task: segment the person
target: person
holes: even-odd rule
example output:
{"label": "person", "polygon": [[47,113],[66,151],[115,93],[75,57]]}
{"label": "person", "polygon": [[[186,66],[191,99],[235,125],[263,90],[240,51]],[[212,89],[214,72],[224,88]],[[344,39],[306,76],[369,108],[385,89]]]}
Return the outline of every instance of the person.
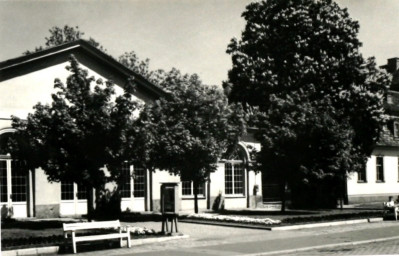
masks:
{"label": "person", "polygon": [[385,203],[385,207],[389,209],[393,210],[395,216],[395,220],[397,220],[398,208],[397,204],[394,202],[396,201],[394,201],[392,196],[389,196],[389,201]]}
{"label": "person", "polygon": [[389,199],[387,203],[386,204],[387,207],[391,208],[395,207],[395,201],[394,201],[392,196],[389,196]]}

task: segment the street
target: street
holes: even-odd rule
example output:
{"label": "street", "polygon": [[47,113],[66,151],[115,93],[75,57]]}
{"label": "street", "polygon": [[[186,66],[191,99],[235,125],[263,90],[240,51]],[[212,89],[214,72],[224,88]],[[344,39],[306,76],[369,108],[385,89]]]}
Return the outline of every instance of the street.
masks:
{"label": "street", "polygon": [[[125,248],[79,253],[83,255],[94,255],[98,256],[105,255],[187,255],[388,255],[399,254],[399,222],[385,221],[386,222],[369,223],[320,228],[286,231],[272,231],[214,226],[183,223],[179,223],[179,229],[191,238],[137,246],[129,249]],[[136,225],[160,230],[161,223],[157,222],[136,223]],[[379,242],[370,242],[375,240]]]}
{"label": "street", "polygon": [[399,255],[399,239],[387,241],[381,242],[369,243],[360,245],[339,247],[322,249],[305,251],[303,252],[297,252],[285,255],[289,256],[294,255],[304,256],[311,255]]}

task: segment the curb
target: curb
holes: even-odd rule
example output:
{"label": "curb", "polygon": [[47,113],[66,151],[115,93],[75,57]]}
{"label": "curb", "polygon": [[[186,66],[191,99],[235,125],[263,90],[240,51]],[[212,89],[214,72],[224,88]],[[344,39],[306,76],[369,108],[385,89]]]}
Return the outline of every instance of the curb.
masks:
{"label": "curb", "polygon": [[327,222],[319,223],[305,224],[288,226],[276,227],[271,227],[270,230],[274,231],[291,230],[304,229],[309,228],[326,227],[331,226],[346,225],[364,223],[378,222],[383,220],[383,218],[370,218],[366,219],[361,219],[353,220],[341,221]]}
{"label": "curb", "polygon": [[[23,249],[19,249],[13,250],[3,251],[2,250],[0,254],[3,256],[10,256],[31,255],[53,254],[57,254],[59,251],[59,246],[50,246],[48,247],[29,248]],[[189,238],[189,235],[175,235],[177,236],[158,237],[154,238],[138,239],[132,239],[131,241],[131,245],[134,246],[154,243],[167,241],[174,240]]]}
{"label": "curb", "polygon": [[236,228],[241,228],[256,229],[267,230],[271,231],[271,227],[264,226],[258,225],[250,225],[238,223],[228,222],[223,222],[209,221],[203,220],[205,221],[193,220],[189,219],[191,220],[180,220],[178,221],[182,223],[199,224],[209,225],[220,226]]}
{"label": "curb", "polygon": [[273,231],[296,230],[301,229],[312,228],[323,227],[343,225],[347,225],[363,223],[371,223],[383,221],[383,218],[368,218],[366,219],[362,219],[342,221],[329,222],[317,223],[306,224],[292,225],[286,226],[272,227],[257,225],[250,225],[238,223],[221,222],[193,220],[192,219],[180,220],[180,222],[186,223],[199,224],[210,225],[230,227],[240,228],[259,229]]}
{"label": "curb", "polygon": [[344,242],[340,243],[330,244],[315,246],[305,247],[301,248],[284,250],[267,252],[263,252],[250,254],[245,254],[239,256],[260,256],[273,255],[278,254],[278,255],[295,253],[313,250],[329,248],[333,247],[337,247],[352,246],[366,244],[371,243],[388,241],[393,240],[398,240],[399,236],[393,236],[395,237],[391,237],[374,239],[360,241],[350,242]]}

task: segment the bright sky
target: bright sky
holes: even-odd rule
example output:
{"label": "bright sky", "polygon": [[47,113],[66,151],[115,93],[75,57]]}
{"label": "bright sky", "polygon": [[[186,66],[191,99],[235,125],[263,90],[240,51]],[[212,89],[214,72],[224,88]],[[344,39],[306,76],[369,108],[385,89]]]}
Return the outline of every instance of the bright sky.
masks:
{"label": "bright sky", "polygon": [[[80,30],[85,32],[85,37],[92,37],[103,45],[113,57],[118,57],[125,52],[134,50],[141,59],[147,58],[151,60],[151,69],[169,69],[174,66],[184,72],[199,74],[204,83],[220,85],[227,77],[227,72],[231,65],[230,56],[225,53],[228,43],[233,36],[239,38],[245,23],[241,15],[250,0],[119,0],[110,1],[78,0],[62,1],[58,0],[0,0],[0,61],[19,56],[26,50],[33,50],[36,46],[44,45],[44,38],[49,35],[48,30],[53,26],[79,26]],[[376,56],[378,65],[386,64],[386,58],[399,57],[399,0],[336,0],[343,7],[347,7],[352,18],[359,20],[361,28],[359,37],[363,44],[362,53],[366,56]]]}

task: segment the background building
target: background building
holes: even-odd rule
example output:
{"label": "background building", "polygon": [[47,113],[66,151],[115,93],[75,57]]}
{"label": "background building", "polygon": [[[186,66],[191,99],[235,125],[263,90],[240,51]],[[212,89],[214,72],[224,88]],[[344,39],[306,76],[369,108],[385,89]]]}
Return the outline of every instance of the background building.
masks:
{"label": "background building", "polygon": [[365,167],[362,171],[356,173],[352,173],[348,179],[347,184],[348,203],[355,203],[375,201],[387,201],[389,196],[399,197],[399,58],[392,58],[388,60],[387,64],[381,67],[387,70],[387,72],[391,73],[393,78],[392,83],[385,100],[386,113],[391,117],[386,126],[383,127],[383,131],[379,140],[371,156],[368,160]]}

